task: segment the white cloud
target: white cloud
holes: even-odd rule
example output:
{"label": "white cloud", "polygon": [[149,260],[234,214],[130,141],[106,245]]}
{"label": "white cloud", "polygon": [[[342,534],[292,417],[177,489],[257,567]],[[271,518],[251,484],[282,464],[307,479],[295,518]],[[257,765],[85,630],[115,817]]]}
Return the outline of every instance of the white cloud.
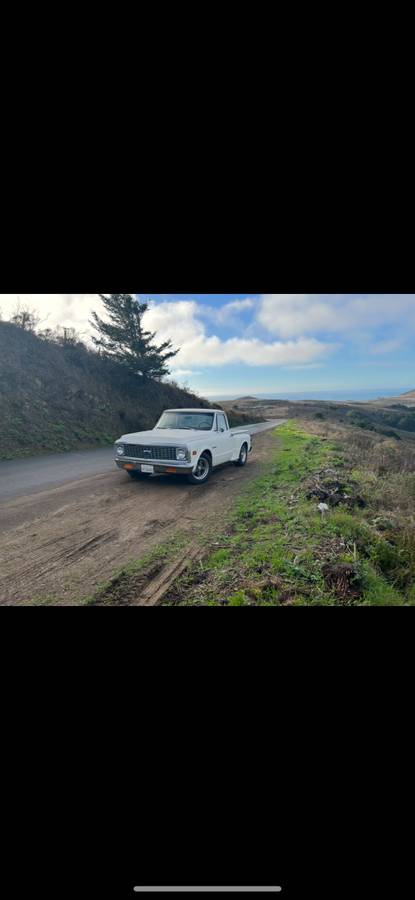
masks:
{"label": "white cloud", "polygon": [[255,300],[248,297],[246,298],[232,301],[219,306],[213,306],[206,304],[199,304],[197,308],[199,316],[204,320],[211,322],[216,326],[221,325],[238,332],[244,329],[245,325],[241,315],[244,311],[252,309],[255,305]]}
{"label": "white cloud", "polygon": [[403,325],[415,330],[415,294],[381,294],[359,295],[319,294],[264,294],[260,299],[257,318],[259,323],[272,334],[284,338],[290,338],[318,333],[331,334],[357,332],[366,328],[375,331],[386,326]]}
{"label": "white cloud", "polygon": [[265,366],[288,366],[293,364],[298,365],[319,360],[333,348],[312,338],[307,338],[296,341],[268,343],[257,339],[232,338],[224,341],[216,336],[199,335],[192,340],[182,344],[181,349],[176,359],[181,365],[196,363],[201,364],[205,367],[224,366],[238,363],[256,367]]}
{"label": "white cloud", "polygon": [[161,342],[170,338],[175,347],[180,347],[179,353],[171,362],[171,366],[174,371],[181,370],[194,366],[210,367],[240,363],[252,366],[285,366],[312,363],[322,359],[332,349],[332,345],[325,344],[313,338],[304,338],[294,341],[269,343],[253,338],[231,338],[224,341],[215,335],[208,336],[204,324],[199,317],[200,309],[195,301],[154,302],[145,316],[144,323],[147,329],[157,332],[157,340]]}
{"label": "white cloud", "polygon": [[[180,347],[178,355],[172,360],[171,368],[179,377],[194,374],[194,368],[232,365],[239,363],[253,367],[266,366],[302,366],[322,361],[334,346],[307,336],[294,340],[269,342],[252,337],[234,337],[224,340],[215,335],[208,335],[202,316],[203,308],[194,301],[183,300],[152,302],[144,320],[145,327],[155,332],[157,343],[171,339],[174,347]],[[86,340],[94,333],[90,323],[92,309],[105,318],[105,312],[98,294],[2,294],[0,298],[0,308],[5,319],[10,316],[19,301],[21,305],[37,310],[42,321],[41,327],[54,327],[58,325],[75,328]],[[223,307],[225,318],[255,305],[255,301],[247,298],[227,304]]]}
{"label": "white cloud", "polygon": [[252,309],[255,305],[255,301],[250,298],[245,298],[227,303],[220,307],[212,308],[212,317],[220,324],[231,324],[237,321],[238,314],[248,309]]}
{"label": "white cloud", "polygon": [[39,327],[43,328],[60,326],[73,327],[86,339],[94,332],[89,322],[93,309],[103,316],[104,309],[98,294],[0,294],[0,310],[5,320],[11,316],[18,303],[23,307],[35,310],[39,315],[41,321]]}
{"label": "white cloud", "polygon": [[195,301],[174,301],[166,302],[152,303],[144,318],[144,322],[146,329],[157,332],[157,343],[171,339],[174,346],[180,346],[187,343],[204,334],[204,324],[197,318],[198,306]]}
{"label": "white cloud", "polygon": [[230,312],[243,310],[248,308],[252,308],[255,304],[254,300],[250,298],[246,298],[229,302],[222,307],[223,312],[230,311]]}

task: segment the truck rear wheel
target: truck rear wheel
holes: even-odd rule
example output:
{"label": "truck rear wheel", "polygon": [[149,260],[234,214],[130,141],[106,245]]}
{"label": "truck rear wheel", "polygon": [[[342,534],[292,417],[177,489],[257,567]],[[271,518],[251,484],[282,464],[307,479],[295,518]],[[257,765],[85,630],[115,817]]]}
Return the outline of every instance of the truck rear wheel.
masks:
{"label": "truck rear wheel", "polygon": [[238,460],[234,462],[235,467],[236,466],[241,467],[245,466],[247,461],[248,455],[248,449],[247,444],[243,444],[240,453]]}
{"label": "truck rear wheel", "polygon": [[187,476],[189,483],[194,484],[203,484],[207,482],[210,477],[212,470],[212,461],[210,455],[207,453],[203,453],[200,457],[197,465],[195,471]]}

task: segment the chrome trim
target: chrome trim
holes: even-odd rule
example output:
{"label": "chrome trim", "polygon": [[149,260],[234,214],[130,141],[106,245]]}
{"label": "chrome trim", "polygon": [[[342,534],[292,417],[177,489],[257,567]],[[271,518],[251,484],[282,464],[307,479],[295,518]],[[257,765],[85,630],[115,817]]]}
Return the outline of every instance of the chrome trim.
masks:
{"label": "chrome trim", "polygon": [[129,457],[124,455],[123,457],[116,456],[115,461],[120,463],[127,462],[156,466],[173,467],[175,468],[180,466],[189,468],[189,460],[158,460],[146,458]]}
{"label": "chrome trim", "polygon": [[[191,451],[187,445],[171,444],[161,445],[143,444],[138,444],[131,442],[127,443],[120,441],[117,446],[123,446],[125,455],[119,458],[134,460],[146,463],[155,463],[159,462],[163,463],[172,462],[182,463],[191,461]],[[142,457],[136,455],[132,456],[128,453],[129,446],[138,449],[142,449],[143,454],[147,448],[150,452]],[[186,455],[186,460],[177,460],[177,450],[185,451]],[[159,447],[164,454],[160,459],[154,455]],[[170,451],[167,456],[164,451]]]}

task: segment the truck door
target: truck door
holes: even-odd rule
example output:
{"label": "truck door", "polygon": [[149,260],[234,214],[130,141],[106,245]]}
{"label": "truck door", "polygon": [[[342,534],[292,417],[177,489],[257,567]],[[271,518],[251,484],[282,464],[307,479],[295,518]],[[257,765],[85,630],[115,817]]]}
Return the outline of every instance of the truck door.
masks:
{"label": "truck door", "polygon": [[227,421],[225,415],[218,413],[216,425],[215,442],[217,446],[217,458],[218,464],[225,463],[231,459],[233,452],[233,444]]}

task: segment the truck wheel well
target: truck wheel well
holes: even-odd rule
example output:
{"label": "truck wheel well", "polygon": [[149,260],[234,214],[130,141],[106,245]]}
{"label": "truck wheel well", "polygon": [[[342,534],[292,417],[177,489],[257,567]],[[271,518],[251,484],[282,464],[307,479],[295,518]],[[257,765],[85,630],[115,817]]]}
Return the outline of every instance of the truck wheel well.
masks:
{"label": "truck wheel well", "polygon": [[206,449],[207,450],[202,451],[201,456],[205,455],[209,456],[209,457],[212,463],[213,459],[212,454],[210,450]]}

